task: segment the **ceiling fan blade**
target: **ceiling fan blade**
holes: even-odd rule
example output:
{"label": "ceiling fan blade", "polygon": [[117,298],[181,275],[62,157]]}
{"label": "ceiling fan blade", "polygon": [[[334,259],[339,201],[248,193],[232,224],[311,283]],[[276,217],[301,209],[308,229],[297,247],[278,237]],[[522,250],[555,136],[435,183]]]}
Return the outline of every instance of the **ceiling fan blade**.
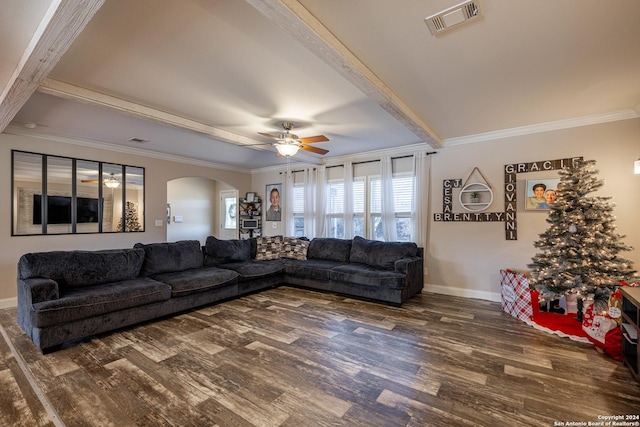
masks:
{"label": "ceiling fan blade", "polygon": [[269,138],[276,140],[280,139],[278,138],[280,137],[276,136],[266,133],[258,132],[258,134],[262,135]]}
{"label": "ceiling fan blade", "polygon": [[92,180],[86,179],[85,180],[81,180],[82,183],[98,183],[99,181],[100,180],[94,179],[90,179]]}
{"label": "ceiling fan blade", "polygon": [[304,145],[300,145],[300,149],[323,155],[328,153],[329,151],[327,150],[312,146]]}
{"label": "ceiling fan blade", "polygon": [[315,143],[320,142],[325,142],[330,140],[325,136],[323,135],[318,135],[316,136],[301,138],[299,138],[298,141],[303,144]]}

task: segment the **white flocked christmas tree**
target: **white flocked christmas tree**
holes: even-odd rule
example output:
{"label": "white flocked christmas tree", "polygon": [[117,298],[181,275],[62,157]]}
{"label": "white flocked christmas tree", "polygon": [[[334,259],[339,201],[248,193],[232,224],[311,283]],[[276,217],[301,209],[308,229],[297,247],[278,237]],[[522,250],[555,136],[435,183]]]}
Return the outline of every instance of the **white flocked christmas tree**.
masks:
{"label": "white flocked christmas tree", "polygon": [[125,216],[121,218],[118,227],[118,231],[125,231],[129,232],[136,231],[142,231],[142,228],[138,220],[138,216],[136,208],[134,202],[127,201],[125,207]]}
{"label": "white flocked christmas tree", "polygon": [[527,266],[532,270],[528,280],[540,293],[541,301],[550,300],[569,294],[585,295],[589,293],[600,293],[609,294],[622,281],[631,282],[635,279],[631,261],[618,255],[622,251],[628,251],[633,249],[622,242],[623,236],[616,233],[615,220],[611,198],[606,196],[595,196],[589,195],[604,186],[604,181],[598,178],[594,160],[578,160],[572,166],[559,171],[560,179],[557,199],[552,206],[547,220],[549,227],[533,245],[541,251],[532,258],[533,262]]}

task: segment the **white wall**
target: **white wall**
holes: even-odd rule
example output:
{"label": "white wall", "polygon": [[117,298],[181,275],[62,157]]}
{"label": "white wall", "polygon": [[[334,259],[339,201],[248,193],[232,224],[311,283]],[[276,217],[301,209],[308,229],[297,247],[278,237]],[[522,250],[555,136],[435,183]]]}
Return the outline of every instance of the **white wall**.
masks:
{"label": "white wall", "polygon": [[[216,225],[218,206],[218,191],[217,182],[208,179],[193,177],[187,177],[169,181],[167,185],[167,201],[171,206],[171,222],[167,224],[167,241],[190,240],[198,240],[204,245],[207,236],[216,234],[217,229]],[[176,215],[182,217],[182,222],[175,222]]]}
{"label": "white wall", "polygon": [[[631,252],[622,252],[621,255],[634,261],[634,267],[640,270],[640,231],[637,218],[640,211],[640,175],[633,175],[633,162],[640,154],[640,118],[584,127],[449,147],[440,151],[432,158],[431,203],[432,212],[442,212],[443,179],[466,178],[477,165],[494,187],[494,203],[487,211],[504,211],[504,165],[515,163],[541,161],[578,156],[596,160],[600,178],[605,180],[605,186],[596,194],[614,197],[617,232],[627,236],[623,241],[636,249]],[[427,259],[427,288],[437,292],[496,300],[500,299],[499,270],[506,268],[526,269],[536,251],[533,244],[546,229],[545,212],[524,211],[524,185],[526,180],[549,175],[545,173],[518,173],[517,192],[518,201],[517,222],[518,241],[506,241],[503,222],[430,222],[430,241]],[[454,191],[454,212],[465,212],[457,202],[458,192]]]}
{"label": "white wall", "polygon": [[[0,134],[0,201],[0,248],[0,306],[15,305],[17,265],[20,256],[25,253],[39,251],[83,249],[87,250],[131,247],[137,242],[147,243],[167,241],[166,211],[167,195],[167,183],[174,179],[185,177],[199,177],[219,181],[238,189],[241,194],[250,190],[251,176],[250,171],[237,171],[179,162],[177,158],[167,156],[168,159],[145,157],[143,150],[135,149],[117,152],[104,150],[80,145],[6,134]],[[140,233],[124,233],[30,236],[11,236],[11,149],[138,166],[145,168],[146,185],[145,190],[145,231]],[[155,220],[162,220],[162,226],[154,226]]]}

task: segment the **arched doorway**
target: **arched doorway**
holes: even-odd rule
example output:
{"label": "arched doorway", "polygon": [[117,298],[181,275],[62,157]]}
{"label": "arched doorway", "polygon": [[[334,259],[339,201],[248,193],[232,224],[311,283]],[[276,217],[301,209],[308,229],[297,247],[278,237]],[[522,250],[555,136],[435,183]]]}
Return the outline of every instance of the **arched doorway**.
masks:
{"label": "arched doorway", "polygon": [[[229,230],[225,230],[225,226],[229,225],[222,208],[225,203],[222,197],[228,198],[230,194],[235,194],[234,198],[237,199],[237,190],[224,182],[198,177],[185,177],[172,180],[167,183],[167,202],[168,206],[167,233],[167,241],[190,240],[199,240],[203,245],[207,237],[211,235],[221,238],[228,238]],[[237,236],[235,228],[232,235]]]}

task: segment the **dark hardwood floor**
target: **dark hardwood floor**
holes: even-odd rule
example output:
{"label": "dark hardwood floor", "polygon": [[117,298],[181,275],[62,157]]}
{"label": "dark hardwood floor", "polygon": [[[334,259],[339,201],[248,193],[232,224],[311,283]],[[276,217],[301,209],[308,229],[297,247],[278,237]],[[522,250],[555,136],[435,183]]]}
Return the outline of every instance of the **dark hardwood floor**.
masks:
{"label": "dark hardwood floor", "polygon": [[597,422],[601,416],[640,414],[640,387],[625,366],[600,353],[592,346],[540,332],[502,312],[498,303],[424,293],[398,308],[328,294],[282,287],[105,335],[45,356],[39,353],[15,322],[15,309],[0,310],[0,426],[262,426],[558,426],[568,422]]}

